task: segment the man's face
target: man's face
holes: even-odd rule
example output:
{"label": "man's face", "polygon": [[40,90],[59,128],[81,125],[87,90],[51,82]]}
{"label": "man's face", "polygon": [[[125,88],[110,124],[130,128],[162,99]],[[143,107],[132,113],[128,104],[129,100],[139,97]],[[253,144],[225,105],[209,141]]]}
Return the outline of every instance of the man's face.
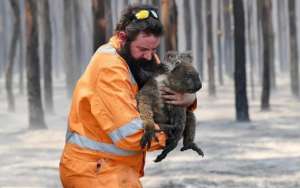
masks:
{"label": "man's face", "polygon": [[156,51],[157,47],[158,48],[160,41],[160,37],[156,37],[156,36],[143,33],[139,33],[141,34],[138,34],[135,40],[131,42],[130,47],[130,52],[132,57],[136,60],[144,60],[149,61],[153,59],[153,56]]}
{"label": "man's face", "polygon": [[144,33],[140,33],[136,38],[134,41],[124,41],[123,46],[118,53],[125,59],[127,64],[129,65],[130,69],[138,83],[139,87],[143,87],[142,86],[149,78],[156,68],[157,64],[156,62],[156,58],[154,58],[154,54],[160,42],[160,37],[156,37],[153,35],[148,35]]}

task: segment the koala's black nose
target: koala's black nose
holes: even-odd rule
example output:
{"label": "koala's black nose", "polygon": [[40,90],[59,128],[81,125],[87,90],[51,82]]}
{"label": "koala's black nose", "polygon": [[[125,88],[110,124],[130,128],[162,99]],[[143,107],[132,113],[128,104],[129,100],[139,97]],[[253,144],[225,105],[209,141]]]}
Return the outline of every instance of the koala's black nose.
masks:
{"label": "koala's black nose", "polygon": [[200,90],[202,88],[202,84],[200,80],[195,83],[195,88],[198,88],[196,89],[197,91]]}
{"label": "koala's black nose", "polygon": [[197,88],[197,91],[201,89],[202,87],[202,83],[199,75],[198,74],[194,80],[195,80],[194,85],[196,90]]}

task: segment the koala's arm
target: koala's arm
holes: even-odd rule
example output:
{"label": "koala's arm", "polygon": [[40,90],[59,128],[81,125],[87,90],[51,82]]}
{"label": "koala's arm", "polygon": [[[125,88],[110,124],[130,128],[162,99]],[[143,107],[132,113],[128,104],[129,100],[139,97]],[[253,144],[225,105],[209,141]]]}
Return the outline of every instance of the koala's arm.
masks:
{"label": "koala's arm", "polygon": [[155,129],[154,123],[153,114],[152,108],[151,101],[150,97],[145,94],[144,95],[141,91],[138,96],[137,98],[138,104],[138,111],[140,112],[140,116],[144,124],[144,129],[150,131]]}
{"label": "koala's arm", "polygon": [[[143,123],[145,133],[148,132],[157,132],[154,130],[160,130],[159,125],[157,125],[154,121],[154,116],[153,109],[154,101],[152,100],[155,100],[152,95],[149,95],[155,91],[149,87],[145,85],[144,88],[142,88],[137,96],[138,110],[140,114],[140,117]],[[151,141],[151,147],[147,149],[150,151],[154,150],[161,149],[165,146],[166,135],[162,132],[158,132],[154,134],[158,140],[158,142],[154,140]]]}

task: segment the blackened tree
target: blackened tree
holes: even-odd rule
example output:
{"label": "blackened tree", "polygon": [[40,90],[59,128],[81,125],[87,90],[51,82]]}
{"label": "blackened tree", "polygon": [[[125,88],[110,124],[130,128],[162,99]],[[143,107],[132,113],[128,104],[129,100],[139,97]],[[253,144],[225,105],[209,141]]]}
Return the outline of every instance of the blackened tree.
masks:
{"label": "blackened tree", "polygon": [[263,41],[263,80],[261,100],[261,109],[264,110],[269,110],[270,108],[270,92],[271,76],[270,71],[271,65],[271,61],[273,61],[272,55],[273,55],[272,51],[274,50],[273,39],[272,21],[271,8],[271,1],[269,0],[263,0],[265,1],[260,1],[259,11],[262,11],[262,19]]}
{"label": "blackened tree", "polygon": [[300,96],[299,85],[299,76],[298,57],[298,51],[297,36],[296,17],[296,7],[295,0],[290,0],[288,2],[289,12],[289,16],[290,40],[290,79],[292,94],[297,97],[299,97]]}
{"label": "blackened tree", "polygon": [[248,104],[247,94],[246,81],[246,64],[245,66],[246,61],[245,46],[245,25],[244,12],[243,1],[239,0],[233,0],[234,22],[234,26],[235,48],[235,66],[234,70],[235,90],[235,97],[236,117],[237,121],[249,121]]}
{"label": "blackened tree", "polygon": [[29,128],[34,129],[38,129],[47,128],[44,120],[44,114],[42,106],[41,94],[40,77],[39,59],[38,48],[38,38],[37,9],[37,5],[38,1],[34,0],[26,0],[26,12],[27,19],[26,17],[27,25],[27,59],[26,63],[27,79],[28,104],[29,110]]}
{"label": "blackened tree", "polygon": [[214,57],[213,48],[214,50],[213,41],[213,37],[212,32],[213,34],[212,27],[212,2],[210,1],[206,1],[206,9],[207,13],[206,17],[207,21],[207,54],[208,72],[208,80],[209,94],[210,96],[214,96],[216,95],[215,80],[214,61]]}
{"label": "blackened tree", "polygon": [[51,25],[50,23],[49,4],[49,0],[44,0],[43,2],[42,0],[44,11],[44,18],[43,22],[45,35],[47,37],[44,41],[44,90],[45,110],[51,113],[53,113],[53,95],[52,76],[52,66],[51,62],[52,56],[52,47],[51,43],[52,39]]}
{"label": "blackened tree", "polygon": [[13,90],[13,69],[16,55],[17,43],[20,37],[20,16],[19,5],[17,0],[10,0],[10,4],[12,8],[15,20],[14,23],[13,34],[11,39],[11,43],[9,55],[9,62],[6,67],[5,76],[6,79],[5,82],[7,96],[8,106],[8,111],[12,112],[15,111],[15,104]]}

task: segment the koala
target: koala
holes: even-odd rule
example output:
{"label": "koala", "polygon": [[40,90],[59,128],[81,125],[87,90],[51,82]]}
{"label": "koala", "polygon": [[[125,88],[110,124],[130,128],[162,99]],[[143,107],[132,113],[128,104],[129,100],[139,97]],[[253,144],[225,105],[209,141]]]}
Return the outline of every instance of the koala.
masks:
{"label": "koala", "polygon": [[[203,152],[194,142],[195,135],[196,119],[194,113],[186,108],[170,104],[165,103],[161,96],[160,86],[164,86],[178,92],[189,93],[194,93],[202,88],[202,84],[198,73],[192,64],[192,56],[188,53],[180,53],[173,51],[169,51],[166,55],[163,62],[159,64],[151,78],[146,82],[137,95],[138,109],[144,125],[144,134],[140,143],[142,147],[150,147],[151,141],[155,136],[155,132],[160,131],[164,131],[168,137],[166,143],[166,145],[161,154],[156,157],[155,162],[159,162],[165,158],[169,152],[173,150],[177,145],[180,139],[183,137],[183,146],[180,151],[183,151],[189,149],[196,151],[199,155],[204,156]],[[160,130],[155,129],[155,123],[159,124]]]}

